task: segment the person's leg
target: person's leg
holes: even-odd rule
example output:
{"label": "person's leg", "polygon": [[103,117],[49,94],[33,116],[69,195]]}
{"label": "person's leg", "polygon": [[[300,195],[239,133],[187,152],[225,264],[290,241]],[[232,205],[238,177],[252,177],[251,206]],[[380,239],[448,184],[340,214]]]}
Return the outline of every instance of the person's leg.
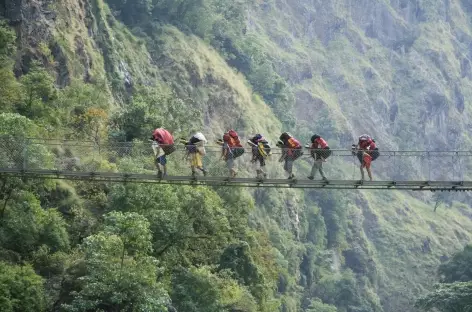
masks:
{"label": "person's leg", "polygon": [[371,182],[373,180],[370,166],[368,167],[366,167],[367,172],[370,180]]}
{"label": "person's leg", "polygon": [[259,165],[260,169],[259,167],[261,177],[266,178],[267,175],[265,171],[264,172],[265,165],[265,161],[264,156],[263,158],[260,154],[258,158]]}
{"label": "person's leg", "polygon": [[362,151],[358,151],[356,155],[358,159],[361,164],[363,163],[363,156],[364,152]]}
{"label": "person's leg", "polygon": [[167,163],[166,156],[164,155],[160,157],[162,158],[161,162],[162,166],[163,176],[167,176],[167,172],[166,163]]}
{"label": "person's leg", "polygon": [[166,169],[166,160],[165,155],[163,155],[156,158],[156,167],[158,171],[158,177],[161,178],[167,174]]}
{"label": "person's leg", "polygon": [[236,176],[236,172],[234,168],[234,157],[233,159],[230,155],[227,160],[227,166],[229,170],[230,174],[231,177],[235,177]]}
{"label": "person's leg", "polygon": [[319,171],[321,176],[323,180],[327,180],[326,176],[325,175],[323,170],[323,166],[322,162],[320,162],[319,167]]}
{"label": "person's leg", "polygon": [[319,162],[316,158],[313,163],[310,175],[308,178],[308,179],[312,180],[314,179],[316,175],[319,170]]}
{"label": "person's leg", "polygon": [[286,158],[285,163],[286,173],[287,171],[288,177],[289,179],[294,177],[292,170],[293,170],[293,160],[290,156]]}
{"label": "person's leg", "polygon": [[192,176],[195,176],[196,172],[195,167],[196,169],[196,162],[195,153],[189,153],[188,155],[190,163],[191,170]]}
{"label": "person's leg", "polygon": [[206,176],[207,172],[205,168],[204,169],[203,160],[203,155],[199,152],[196,153],[197,163],[197,168],[202,171],[203,175]]}
{"label": "person's leg", "polygon": [[370,170],[371,166],[372,158],[368,153],[364,153],[364,165],[367,171],[370,181],[372,181],[372,177],[371,168]]}
{"label": "person's leg", "polygon": [[160,157],[156,157],[158,158],[155,158],[155,166],[157,170],[157,174],[160,179],[162,176],[162,171],[160,161]]}
{"label": "person's leg", "polygon": [[366,170],[368,174],[370,181],[372,181],[371,165],[372,157],[370,155],[366,154],[365,154],[364,158],[364,162]]}

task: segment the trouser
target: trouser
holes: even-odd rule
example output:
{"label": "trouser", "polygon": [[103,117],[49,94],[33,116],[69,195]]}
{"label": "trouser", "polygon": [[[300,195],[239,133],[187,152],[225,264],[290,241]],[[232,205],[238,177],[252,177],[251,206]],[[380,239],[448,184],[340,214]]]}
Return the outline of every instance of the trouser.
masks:
{"label": "trouser", "polygon": [[200,153],[196,152],[192,153],[189,153],[189,157],[190,165],[192,168],[203,168],[202,157],[202,156]]}
{"label": "trouser", "polygon": [[292,157],[286,157],[284,166],[284,170],[290,175],[292,174],[293,166],[294,161]]}
{"label": "trouser", "polygon": [[322,177],[322,178],[326,178],[326,177],[323,170],[323,163],[320,161],[315,160],[315,161],[312,167],[311,172],[311,177],[315,177],[317,172],[319,171]]}
{"label": "trouser", "polygon": [[234,168],[234,158],[230,156],[229,156],[226,161],[227,167],[229,170],[233,170]]}
{"label": "trouser", "polygon": [[255,156],[254,155],[253,162],[253,168],[257,170],[259,169],[263,169],[265,166],[265,160],[263,156],[259,154]]}

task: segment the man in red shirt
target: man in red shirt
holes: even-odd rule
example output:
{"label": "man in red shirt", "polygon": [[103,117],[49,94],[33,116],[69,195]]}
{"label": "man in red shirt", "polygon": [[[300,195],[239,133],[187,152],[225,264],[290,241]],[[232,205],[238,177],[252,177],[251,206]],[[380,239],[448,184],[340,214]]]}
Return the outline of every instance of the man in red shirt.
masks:
{"label": "man in red shirt", "polygon": [[327,181],[328,180],[325,175],[323,171],[322,165],[331,154],[331,150],[330,150],[327,142],[322,138],[316,134],[311,137],[312,146],[310,147],[311,151],[311,155],[314,159],[314,163],[312,167],[311,174],[307,179],[313,180],[315,176],[317,171],[319,171],[321,175],[323,180]]}
{"label": "man in red shirt", "polygon": [[364,180],[364,172],[363,168],[366,168],[370,181],[372,181],[371,163],[379,156],[378,148],[377,148],[374,140],[368,135],[364,134],[359,137],[359,141],[356,147],[354,148],[358,150],[357,157],[361,163],[360,168],[362,180]]}

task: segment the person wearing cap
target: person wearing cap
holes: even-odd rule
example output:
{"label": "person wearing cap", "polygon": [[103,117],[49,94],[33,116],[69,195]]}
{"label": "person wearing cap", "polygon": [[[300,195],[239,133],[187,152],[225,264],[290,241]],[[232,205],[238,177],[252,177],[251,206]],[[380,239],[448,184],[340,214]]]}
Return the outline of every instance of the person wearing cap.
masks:
{"label": "person wearing cap", "polygon": [[308,179],[313,180],[318,170],[323,180],[327,181],[328,180],[325,175],[323,169],[323,162],[326,162],[326,159],[331,155],[331,151],[329,147],[327,142],[321,137],[317,134],[314,134],[311,138],[311,144],[310,148],[311,152],[311,155],[314,159],[314,163],[312,167],[311,173]]}

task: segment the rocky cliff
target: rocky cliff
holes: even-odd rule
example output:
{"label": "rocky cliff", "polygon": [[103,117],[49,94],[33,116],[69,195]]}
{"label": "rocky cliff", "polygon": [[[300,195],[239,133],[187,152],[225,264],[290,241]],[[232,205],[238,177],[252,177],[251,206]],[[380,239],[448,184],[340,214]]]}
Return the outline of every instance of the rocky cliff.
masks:
{"label": "rocky cliff", "polygon": [[[14,73],[18,79],[30,73],[34,59],[38,60],[54,77],[56,86],[65,92],[67,98],[53,104],[68,117],[74,107],[100,106],[111,115],[105,140],[143,140],[150,128],[163,121],[179,135],[187,135],[189,130],[203,129],[211,140],[229,127],[240,129],[240,134],[263,132],[273,141],[281,130],[289,130],[305,140],[314,132],[320,133],[335,148],[347,148],[360,133],[372,133],[383,149],[466,150],[472,146],[468,131],[471,127],[472,65],[472,6],[465,0],[322,0],[200,1],[104,1],[98,0],[60,1],[4,0],[0,7],[0,13],[17,34]],[[266,304],[282,311],[413,311],[413,300],[432,286],[437,265],[470,240],[472,227],[468,196],[443,196],[446,210],[431,211],[438,196],[403,193],[311,191],[307,192],[259,190],[243,192],[254,197],[256,206],[247,219],[249,226],[267,235],[248,239],[265,252],[267,236],[277,267],[277,281],[273,296],[274,305]],[[67,127],[51,123],[50,136],[69,136]],[[95,87],[100,96],[85,88],[74,92],[77,83]],[[264,255],[253,255],[261,268],[265,263]],[[399,176],[406,177],[414,167],[404,167]],[[99,187],[101,196],[106,199],[111,190]],[[46,123],[42,118],[29,117],[40,125]],[[105,205],[108,199],[97,200],[98,206]],[[308,170],[308,163],[301,163],[299,169]],[[266,279],[274,272],[262,270]],[[233,198],[220,191],[220,198]],[[449,167],[450,161],[437,164]],[[77,99],[70,105],[67,97]],[[164,263],[175,263],[165,257]],[[40,198],[50,198],[42,192]]]}

